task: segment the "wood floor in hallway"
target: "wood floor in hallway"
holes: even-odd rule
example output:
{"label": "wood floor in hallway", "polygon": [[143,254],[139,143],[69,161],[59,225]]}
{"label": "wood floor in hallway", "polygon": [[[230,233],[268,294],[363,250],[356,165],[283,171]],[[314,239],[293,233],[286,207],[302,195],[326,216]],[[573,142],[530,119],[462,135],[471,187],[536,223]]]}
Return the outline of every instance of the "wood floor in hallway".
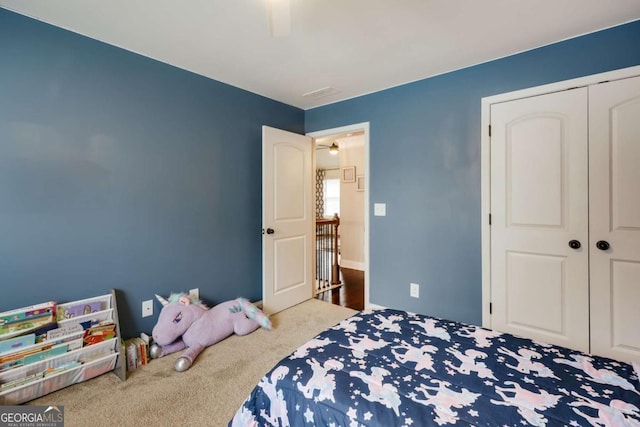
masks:
{"label": "wood floor in hallway", "polygon": [[333,303],[334,304],[360,311],[364,309],[364,271],[351,269],[341,268],[341,280],[343,285],[336,289],[326,291],[315,297],[317,299]]}

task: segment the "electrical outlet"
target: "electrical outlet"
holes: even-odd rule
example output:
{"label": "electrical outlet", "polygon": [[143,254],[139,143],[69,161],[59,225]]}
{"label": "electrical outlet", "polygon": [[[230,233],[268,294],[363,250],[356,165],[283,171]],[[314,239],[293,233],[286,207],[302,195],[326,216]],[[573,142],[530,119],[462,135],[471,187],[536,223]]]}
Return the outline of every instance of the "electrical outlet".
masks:
{"label": "electrical outlet", "polygon": [[410,296],[415,298],[419,298],[419,286],[421,285],[414,283],[410,283]]}
{"label": "electrical outlet", "polygon": [[153,315],[153,300],[147,300],[142,302],[142,317],[148,317]]}
{"label": "electrical outlet", "polygon": [[196,298],[197,299],[199,299],[199,288],[195,288],[190,290],[189,291],[189,295]]}

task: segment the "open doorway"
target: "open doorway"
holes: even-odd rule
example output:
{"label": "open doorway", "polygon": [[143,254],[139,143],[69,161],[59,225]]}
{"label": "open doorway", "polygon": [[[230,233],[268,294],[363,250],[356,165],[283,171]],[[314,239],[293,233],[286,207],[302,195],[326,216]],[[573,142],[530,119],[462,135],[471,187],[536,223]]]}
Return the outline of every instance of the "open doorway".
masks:
{"label": "open doorway", "polygon": [[368,167],[369,152],[368,145],[368,123],[364,123],[307,134],[313,137],[315,150],[314,163],[316,182],[315,188],[316,232],[316,298],[359,310],[364,309],[368,304],[369,297],[368,290],[368,184],[369,180]]}

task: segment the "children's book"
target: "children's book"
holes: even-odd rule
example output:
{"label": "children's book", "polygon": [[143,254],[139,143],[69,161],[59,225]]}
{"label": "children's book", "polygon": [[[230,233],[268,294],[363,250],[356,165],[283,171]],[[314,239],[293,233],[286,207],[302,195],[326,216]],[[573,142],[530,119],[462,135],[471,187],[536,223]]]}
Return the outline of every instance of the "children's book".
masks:
{"label": "children's book", "polygon": [[37,342],[35,343],[40,343],[47,339],[47,335],[50,331],[58,328],[58,324],[57,321],[53,321],[33,330],[33,334],[34,333],[36,337],[35,341]]}
{"label": "children's book", "polygon": [[66,345],[59,345],[43,351],[24,357],[23,361],[23,365],[27,365],[38,362],[56,356],[61,355],[67,352],[68,346]]}
{"label": "children's book", "polygon": [[45,303],[0,313],[0,340],[5,340],[17,336],[27,334],[35,330],[55,321],[56,317],[56,304],[53,300]]}
{"label": "children's book", "polygon": [[0,363],[0,373],[7,371],[11,369],[23,366],[23,359],[16,359],[18,360],[14,360],[3,363]]}
{"label": "children's book", "polygon": [[127,370],[130,371],[136,370],[138,365],[138,357],[139,347],[134,341],[134,339],[130,339],[125,341],[126,356],[127,364]]}
{"label": "children's book", "polygon": [[86,330],[84,336],[84,341],[85,345],[91,345],[96,344],[103,341],[114,338],[116,333],[115,330],[115,324],[111,323],[101,325],[97,326],[94,326]]}
{"label": "children's book", "polygon": [[43,377],[44,373],[42,372],[38,372],[25,377],[13,380],[6,383],[0,384],[0,390],[4,391],[5,390],[17,387],[25,384],[31,382],[35,381]]}
{"label": "children's book", "polygon": [[11,352],[19,350],[24,347],[35,344],[36,337],[35,333],[31,333],[31,334],[20,336],[2,341],[0,341],[0,354],[11,351]]}
{"label": "children's book", "polygon": [[48,331],[46,335],[46,340],[53,340],[61,338],[66,336],[73,335],[81,333],[84,330],[81,324],[73,324],[72,325],[61,327]]}
{"label": "children's book", "polygon": [[3,364],[17,360],[20,360],[28,356],[48,349],[52,347],[52,345],[33,345],[24,348],[26,349],[13,352],[3,353],[0,357],[0,364]]}
{"label": "children's book", "polygon": [[44,376],[52,375],[60,372],[75,368],[82,365],[83,364],[79,361],[72,361],[65,364],[55,367],[56,368],[51,367],[44,371]]}
{"label": "children's book", "polygon": [[57,319],[62,320],[69,319],[86,315],[97,312],[102,310],[102,301],[93,301],[67,307],[59,306],[58,311]]}

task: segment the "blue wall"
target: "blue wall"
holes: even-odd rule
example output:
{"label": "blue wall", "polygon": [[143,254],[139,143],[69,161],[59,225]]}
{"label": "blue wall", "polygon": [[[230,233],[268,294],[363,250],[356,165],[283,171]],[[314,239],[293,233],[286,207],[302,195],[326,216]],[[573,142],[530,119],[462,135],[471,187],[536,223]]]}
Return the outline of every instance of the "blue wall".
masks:
{"label": "blue wall", "polygon": [[[480,98],[494,94],[640,64],[640,21],[473,67],[312,110],[307,112],[0,9],[0,311],[51,299],[66,301],[106,293],[111,287],[121,290],[119,303],[124,336],[151,329],[156,317],[140,320],[140,303],[154,294],[200,287],[202,297],[213,304],[239,295],[261,299],[261,126],[265,124],[300,133],[370,121],[371,202],[387,202],[387,217],[370,216],[371,300],[375,303],[475,323],[481,322],[480,183]],[[409,281],[422,284],[420,300],[409,298]]]}
{"label": "blue wall", "polygon": [[261,300],[261,126],[265,124],[301,133],[304,125],[304,111],[27,18],[0,8],[0,311],[53,299],[61,302],[107,293],[111,287],[121,290],[119,305],[124,337],[152,329],[156,316],[141,320],[141,301],[160,294],[200,287],[201,296],[211,304],[240,296]]}
{"label": "blue wall", "polygon": [[[477,324],[481,323],[480,120],[482,97],[640,64],[640,20],[632,23],[498,60],[338,103],[306,111],[305,130],[310,132],[370,121],[370,290],[373,303]],[[387,203],[387,217],[373,217],[373,203]],[[409,282],[421,283],[420,299],[409,298]]]}

